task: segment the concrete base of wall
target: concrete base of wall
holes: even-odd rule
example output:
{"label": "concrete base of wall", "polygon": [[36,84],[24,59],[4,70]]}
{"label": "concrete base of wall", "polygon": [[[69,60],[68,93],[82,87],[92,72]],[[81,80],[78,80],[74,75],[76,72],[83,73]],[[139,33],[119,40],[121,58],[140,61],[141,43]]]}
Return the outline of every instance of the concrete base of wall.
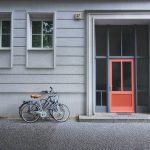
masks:
{"label": "concrete base of wall", "polygon": [[79,121],[82,122],[96,122],[107,123],[105,122],[112,123],[123,123],[138,122],[149,122],[150,124],[150,114],[129,113],[101,113],[91,116],[84,116],[80,115],[79,117]]}

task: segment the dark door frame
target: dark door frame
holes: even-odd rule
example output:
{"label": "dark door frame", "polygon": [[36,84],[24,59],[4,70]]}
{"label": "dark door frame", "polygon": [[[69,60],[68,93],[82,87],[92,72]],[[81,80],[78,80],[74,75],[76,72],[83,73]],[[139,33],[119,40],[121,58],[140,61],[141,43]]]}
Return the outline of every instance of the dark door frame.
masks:
{"label": "dark door frame", "polygon": [[[85,11],[86,17],[86,26],[85,30],[86,36],[86,49],[85,47],[86,53],[86,115],[89,116],[96,114],[95,103],[96,105],[96,86],[95,88],[96,83],[95,76],[96,72],[95,68],[96,64],[95,46],[95,29],[96,21],[100,21],[99,22],[100,25],[104,25],[103,19],[104,20],[107,19],[108,22],[110,21],[108,20],[114,20],[115,24],[119,23],[122,20],[127,20],[130,24],[134,25],[136,24],[136,20],[134,19],[138,19],[140,21],[137,23],[143,23],[143,19],[148,22],[145,24],[149,25],[150,17],[148,17],[150,12],[149,10],[87,10]],[[140,110],[142,111],[144,107],[141,108],[141,105],[140,108],[139,108],[137,104],[137,74],[137,52],[135,52],[135,56],[131,57],[127,57],[129,58],[133,58],[135,63],[135,68],[134,66],[135,72],[135,112],[140,112]],[[109,58],[114,58],[111,56],[109,56],[109,47],[108,49],[107,56],[107,60],[109,60]],[[109,65],[107,62],[107,73],[109,77]],[[147,111],[149,110],[150,106],[150,102],[148,101],[149,103],[147,108],[146,106]],[[109,104],[108,102],[107,108],[107,112],[111,112],[109,110]],[[107,83],[107,91],[109,90],[109,86]],[[150,88],[149,89],[149,98],[150,96]],[[106,23],[104,24],[107,25],[109,25],[109,23]],[[149,85],[150,87],[150,82],[149,81]],[[148,67],[150,68],[150,64]],[[149,72],[150,74],[150,70],[149,68]],[[150,42],[150,37],[149,40]],[[136,46],[136,41],[135,44]],[[150,52],[149,55],[150,57]],[[109,79],[108,77],[106,78]],[[109,103],[109,98],[108,101]]]}
{"label": "dark door frame", "polygon": [[[106,112],[110,112],[110,92],[109,94],[110,88],[110,71],[109,60],[112,59],[134,59],[134,111],[136,114],[137,110],[137,97],[138,99],[137,94],[137,46],[136,31],[136,25],[134,25],[135,40],[134,45],[135,43],[135,49],[134,56],[110,56],[110,46],[109,41],[110,37],[109,32],[109,25],[107,25],[107,57],[106,55],[107,61],[107,82],[106,86],[107,100],[107,104],[106,109],[104,108],[102,106],[102,112],[104,109],[104,111],[106,110]],[[103,58],[103,55],[102,57],[100,56],[99,58]],[[122,48],[121,46],[121,50],[122,52]],[[96,102],[96,99],[95,100]]]}

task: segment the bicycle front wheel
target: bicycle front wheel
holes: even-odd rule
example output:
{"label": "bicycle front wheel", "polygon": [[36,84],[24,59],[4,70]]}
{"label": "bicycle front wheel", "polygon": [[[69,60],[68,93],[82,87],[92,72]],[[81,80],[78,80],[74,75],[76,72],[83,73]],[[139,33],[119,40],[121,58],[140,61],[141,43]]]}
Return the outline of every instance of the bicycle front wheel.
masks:
{"label": "bicycle front wheel", "polygon": [[35,104],[28,103],[24,105],[23,106],[21,110],[21,114],[22,118],[25,122],[32,123],[36,122],[40,117],[38,114],[34,113],[31,112],[38,111],[39,111],[39,107]]}
{"label": "bicycle front wheel", "polygon": [[56,105],[52,111],[52,115],[55,120],[60,122],[64,122],[68,120],[69,119],[70,113],[69,109],[66,105],[62,104],[58,104],[60,103],[56,104]]}

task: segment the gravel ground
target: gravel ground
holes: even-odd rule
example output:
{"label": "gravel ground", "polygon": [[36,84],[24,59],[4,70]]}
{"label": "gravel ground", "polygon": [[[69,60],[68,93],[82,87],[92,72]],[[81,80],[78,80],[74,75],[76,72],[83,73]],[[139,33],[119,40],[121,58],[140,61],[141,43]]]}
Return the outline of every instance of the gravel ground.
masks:
{"label": "gravel ground", "polygon": [[150,150],[150,123],[96,123],[78,122],[71,120],[65,123],[57,123],[53,121],[49,122],[50,121],[39,121],[36,123],[28,124],[30,123],[25,123],[19,120],[6,120],[0,119],[0,150]]}

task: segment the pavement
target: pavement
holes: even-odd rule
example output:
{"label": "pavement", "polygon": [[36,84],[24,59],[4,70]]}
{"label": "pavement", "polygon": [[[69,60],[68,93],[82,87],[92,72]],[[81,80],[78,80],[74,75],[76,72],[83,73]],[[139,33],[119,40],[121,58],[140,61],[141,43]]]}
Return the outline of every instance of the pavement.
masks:
{"label": "pavement", "polygon": [[64,123],[59,123],[52,121],[42,120],[35,123],[26,123],[20,120],[12,120],[0,119],[0,150],[150,150],[150,123],[96,123],[82,122],[78,122],[74,120],[70,120]]}

